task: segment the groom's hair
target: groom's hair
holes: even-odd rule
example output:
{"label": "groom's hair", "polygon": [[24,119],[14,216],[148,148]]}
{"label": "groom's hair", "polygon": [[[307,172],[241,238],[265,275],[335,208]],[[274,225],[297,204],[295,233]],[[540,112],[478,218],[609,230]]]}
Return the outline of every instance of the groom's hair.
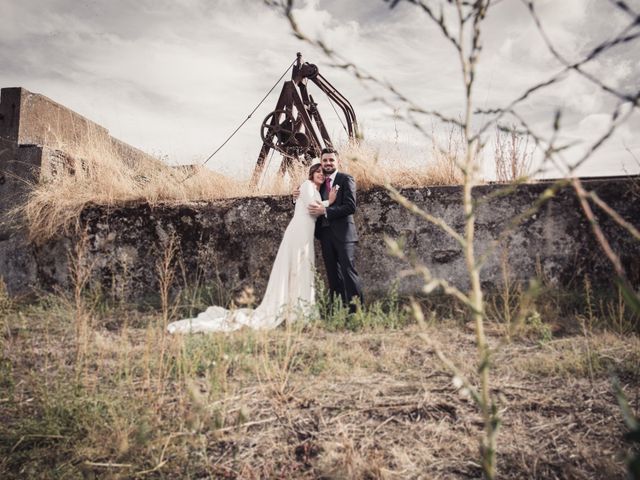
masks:
{"label": "groom's hair", "polygon": [[309,174],[308,176],[309,180],[313,180],[313,175],[314,177],[315,172],[321,169],[321,165],[320,163],[316,163],[311,166],[309,170]]}
{"label": "groom's hair", "polygon": [[321,157],[325,154],[330,154],[332,153],[336,155],[337,158],[338,154],[338,151],[331,147],[326,147],[322,149],[321,153]]}

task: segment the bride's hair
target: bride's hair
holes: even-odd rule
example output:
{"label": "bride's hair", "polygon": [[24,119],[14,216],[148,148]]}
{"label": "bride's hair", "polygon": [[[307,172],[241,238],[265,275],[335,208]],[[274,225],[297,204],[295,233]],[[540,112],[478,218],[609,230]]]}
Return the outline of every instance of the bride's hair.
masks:
{"label": "bride's hair", "polygon": [[317,164],[314,164],[310,167],[309,172],[308,178],[309,180],[313,180],[313,177],[316,172],[316,171],[320,170],[321,166],[321,164],[319,163],[315,163]]}

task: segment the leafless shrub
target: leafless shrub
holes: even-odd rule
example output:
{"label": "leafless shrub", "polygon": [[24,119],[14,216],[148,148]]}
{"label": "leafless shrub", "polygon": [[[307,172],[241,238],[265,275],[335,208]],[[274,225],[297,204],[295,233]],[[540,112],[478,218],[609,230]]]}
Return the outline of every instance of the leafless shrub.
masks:
{"label": "leafless shrub", "polygon": [[500,127],[496,128],[495,141],[495,151],[494,153],[496,180],[504,183],[520,181],[529,177],[532,165],[533,152],[529,144],[529,136],[526,134],[521,134],[513,124],[511,127],[506,129]]}

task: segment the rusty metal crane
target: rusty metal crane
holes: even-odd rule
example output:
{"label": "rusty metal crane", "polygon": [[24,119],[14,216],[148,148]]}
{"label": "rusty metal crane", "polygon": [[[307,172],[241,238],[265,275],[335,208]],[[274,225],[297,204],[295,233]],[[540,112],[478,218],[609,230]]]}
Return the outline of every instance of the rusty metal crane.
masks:
{"label": "rusty metal crane", "polygon": [[342,111],[346,120],[346,129],[350,139],[357,139],[359,135],[355,112],[347,99],[320,74],[317,65],[302,62],[301,53],[297,53],[297,60],[293,66],[291,80],[284,83],[282,90],[274,111],[268,114],[262,123],[260,132],[263,142],[252,177],[252,184],[257,184],[265,167],[265,162],[271,150],[279,152],[284,156],[279,170],[283,174],[292,167],[296,160],[308,165],[312,159],[319,156],[322,148],[334,146],[312,96],[306,91],[309,79],[336,104]]}

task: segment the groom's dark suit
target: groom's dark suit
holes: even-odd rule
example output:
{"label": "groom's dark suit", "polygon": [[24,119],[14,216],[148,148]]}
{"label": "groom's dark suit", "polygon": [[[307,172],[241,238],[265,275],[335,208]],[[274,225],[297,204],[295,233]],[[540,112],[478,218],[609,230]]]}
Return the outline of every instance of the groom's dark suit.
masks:
{"label": "groom's dark suit", "polygon": [[[321,216],[316,220],[315,235],[320,241],[329,283],[329,288],[332,298],[337,294],[341,297],[345,305],[349,304],[355,296],[363,303],[361,283],[354,264],[355,248],[358,239],[353,216],[356,209],[356,187],[354,179],[349,175],[337,172],[332,187],[339,185],[335,202],[330,206],[326,208],[326,216]],[[319,190],[323,199],[327,199],[329,194],[324,183]],[[351,303],[350,310],[354,311],[355,306]]]}

